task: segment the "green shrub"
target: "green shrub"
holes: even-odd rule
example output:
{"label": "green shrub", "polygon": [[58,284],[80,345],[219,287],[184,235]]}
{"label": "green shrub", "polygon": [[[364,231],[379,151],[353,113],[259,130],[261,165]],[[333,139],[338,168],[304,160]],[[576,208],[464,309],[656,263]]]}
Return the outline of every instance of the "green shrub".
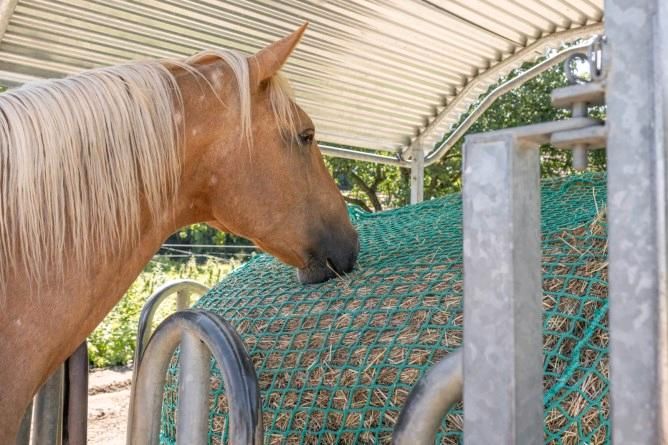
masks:
{"label": "green shrub", "polygon": [[[132,359],[134,354],[138,321],[140,312],[146,301],[157,288],[171,281],[186,278],[195,280],[210,286],[218,282],[240,263],[224,262],[210,260],[200,265],[194,260],[185,263],[181,262],[154,260],[148,265],[119,302],[92,334],[88,337],[88,350],[90,363],[95,367],[101,367],[128,364]],[[175,301],[169,301],[162,305],[155,318],[157,324],[175,309]]]}

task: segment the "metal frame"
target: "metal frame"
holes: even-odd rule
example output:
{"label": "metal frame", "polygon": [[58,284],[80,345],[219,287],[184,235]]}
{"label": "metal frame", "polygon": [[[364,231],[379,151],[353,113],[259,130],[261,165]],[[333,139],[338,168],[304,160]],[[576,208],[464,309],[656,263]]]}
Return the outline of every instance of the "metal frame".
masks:
{"label": "metal frame", "polygon": [[540,145],[557,141],[565,148],[585,149],[605,145],[606,128],[602,122],[586,117],[588,105],[602,103],[604,94],[602,83],[589,85],[576,85],[556,90],[553,95],[554,106],[579,108],[579,116],[569,119],[468,136],[464,146],[463,178],[464,308],[464,345],[430,370],[414,387],[401,413],[393,437],[394,445],[432,443],[447,411],[462,395],[462,373],[463,381],[465,444],[495,443],[536,444],[543,440],[543,398],[542,365],[543,359],[541,246],[540,241]]}
{"label": "metal frame", "polygon": [[158,327],[135,365],[138,371],[131,403],[135,407],[129,420],[128,444],[133,445],[157,444],[159,440],[161,407],[167,368],[177,346],[189,343],[191,356],[188,362],[182,355],[179,379],[179,398],[177,412],[182,413],[187,409],[188,415],[180,414],[177,429],[177,443],[206,443],[208,420],[209,359],[213,355],[222,373],[229,409],[229,443],[262,445],[263,441],[262,408],[258,384],[253,365],[236,331],[221,316],[202,310],[184,310],[171,315]]}
{"label": "metal frame", "polygon": [[569,119],[468,136],[464,145],[463,174],[464,312],[464,441],[469,445],[496,443],[535,444],[543,439],[543,397],[542,284],[540,230],[540,144],[557,141],[561,147],[574,149],[574,168],[586,166],[586,149],[605,145],[606,127],[599,121],[586,117],[588,105],[604,102],[603,80],[589,85],[576,85],[556,90],[552,95],[554,106],[573,108],[573,117]]}

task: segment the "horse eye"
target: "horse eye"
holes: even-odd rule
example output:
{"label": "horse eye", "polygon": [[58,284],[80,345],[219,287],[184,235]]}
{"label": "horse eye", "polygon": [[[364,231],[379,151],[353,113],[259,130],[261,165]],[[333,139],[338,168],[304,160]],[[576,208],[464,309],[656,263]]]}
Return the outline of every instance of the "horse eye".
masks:
{"label": "horse eye", "polygon": [[306,146],[311,145],[314,139],[314,133],[315,135],[314,129],[307,129],[298,135],[298,139],[300,144]]}

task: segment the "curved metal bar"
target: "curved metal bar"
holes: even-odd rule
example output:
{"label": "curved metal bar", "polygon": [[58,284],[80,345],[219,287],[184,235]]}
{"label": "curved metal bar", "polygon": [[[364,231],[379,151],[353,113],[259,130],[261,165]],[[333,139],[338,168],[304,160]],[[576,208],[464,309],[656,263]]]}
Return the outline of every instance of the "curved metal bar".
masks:
{"label": "curved metal bar", "polygon": [[[174,294],[178,295],[184,293],[202,295],[208,292],[209,288],[202,284],[193,280],[181,280],[169,283],[161,287],[151,295],[142,309],[140,314],[138,326],[137,343],[135,353],[135,361],[137,360],[139,353],[143,351],[151,335],[151,328],[154,316],[161,303],[168,297]],[[185,307],[177,308],[178,309],[185,309]]]}
{"label": "curved metal bar", "polygon": [[[475,91],[480,88],[486,90],[512,69],[520,66],[526,62],[537,59],[540,54],[544,54],[546,50],[550,49],[564,42],[571,41],[603,32],[604,28],[602,21],[575,28],[556,32],[539,39],[531,44],[520,49],[513,55],[497,63],[467,83],[454,97],[441,112],[437,114],[434,118],[419,134],[404,151],[407,151],[422,143],[420,140],[431,135],[439,129],[445,119],[452,115],[455,109],[468,109],[470,105],[480,100],[480,94]],[[444,127],[443,131],[448,130]]]}
{"label": "curved metal bar", "polygon": [[[587,43],[568,48],[556,54],[506,82],[500,85],[482,99],[471,114],[451,133],[449,137],[428,153],[425,157],[425,168],[440,160],[459,140],[486,110],[490,108],[499,97],[539,75],[545,71],[562,62],[575,53],[587,51],[591,44]],[[324,155],[335,157],[402,167],[410,167],[412,162],[402,159],[333,146],[324,142],[318,143]],[[602,30],[601,24],[595,24],[582,31],[582,35]],[[437,119],[421,133],[427,134],[436,124]],[[452,107],[450,106],[440,114],[443,118]],[[418,143],[419,137],[411,145],[412,146]],[[410,149],[409,145],[406,150]]]}
{"label": "curved metal bar", "polygon": [[532,79],[556,65],[563,62],[572,55],[577,53],[586,52],[590,45],[588,41],[586,44],[574,46],[564,50],[536,65],[512,79],[500,85],[487,95],[455,130],[450,135],[450,136],[429,153],[425,158],[425,167],[432,165],[448,152],[478,119],[501,96]]}
{"label": "curved metal bar", "polygon": [[[177,310],[186,309],[189,302],[188,297],[193,294],[203,295],[210,289],[206,286],[193,280],[179,280],[165,284],[151,295],[145,304],[140,314],[138,325],[137,339],[135,349],[133,375],[131,388],[130,403],[128,409],[128,425],[134,414],[134,402],[136,387],[138,367],[139,360],[145,349],[148,343],[152,333],[152,327],[154,316],[159,307],[166,298],[175,294],[177,295]],[[130,443],[129,428],[128,430],[128,443]]]}
{"label": "curved metal bar", "polygon": [[392,445],[434,445],[435,437],[443,418],[454,404],[462,399],[463,389],[463,364],[461,348],[451,353],[428,371],[417,383],[411,392],[401,412],[393,432]]}
{"label": "curved metal bar", "polygon": [[[222,373],[229,409],[229,442],[235,444],[255,444],[259,445],[263,443],[263,432],[260,395],[255,370],[240,338],[234,329],[218,315],[200,309],[181,311],[169,316],[156,330],[136,365],[138,370],[133,404],[136,408],[133,417],[129,419],[128,444],[133,445],[144,445],[157,444],[159,440],[161,407],[167,368],[173,353],[184,335],[191,335],[197,338],[207,346],[216,360]],[[197,420],[191,419],[192,423],[197,425]],[[176,428],[188,428],[187,424]],[[203,387],[196,384],[195,389]],[[185,386],[190,382],[186,379]]]}

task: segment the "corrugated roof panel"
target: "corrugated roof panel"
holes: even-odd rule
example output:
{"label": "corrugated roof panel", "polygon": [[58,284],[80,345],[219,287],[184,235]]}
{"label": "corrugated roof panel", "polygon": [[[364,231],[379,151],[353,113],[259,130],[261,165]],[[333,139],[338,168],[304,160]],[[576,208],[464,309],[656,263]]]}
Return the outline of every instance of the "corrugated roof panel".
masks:
{"label": "corrugated roof panel", "polygon": [[[377,0],[363,1],[183,0],[18,0],[4,35],[0,28],[0,81],[12,85],[36,78],[61,76],[89,68],[147,58],[185,56],[205,48],[226,47],[252,53],[308,21],[311,25],[301,45],[284,70],[293,83],[299,102],[315,121],[321,141],[380,150],[405,150],[412,142],[427,147],[436,142],[471,104],[502,75],[523,62],[542,55],[547,48],[600,30],[603,17],[603,0]],[[0,0],[10,10],[14,0]]]}

